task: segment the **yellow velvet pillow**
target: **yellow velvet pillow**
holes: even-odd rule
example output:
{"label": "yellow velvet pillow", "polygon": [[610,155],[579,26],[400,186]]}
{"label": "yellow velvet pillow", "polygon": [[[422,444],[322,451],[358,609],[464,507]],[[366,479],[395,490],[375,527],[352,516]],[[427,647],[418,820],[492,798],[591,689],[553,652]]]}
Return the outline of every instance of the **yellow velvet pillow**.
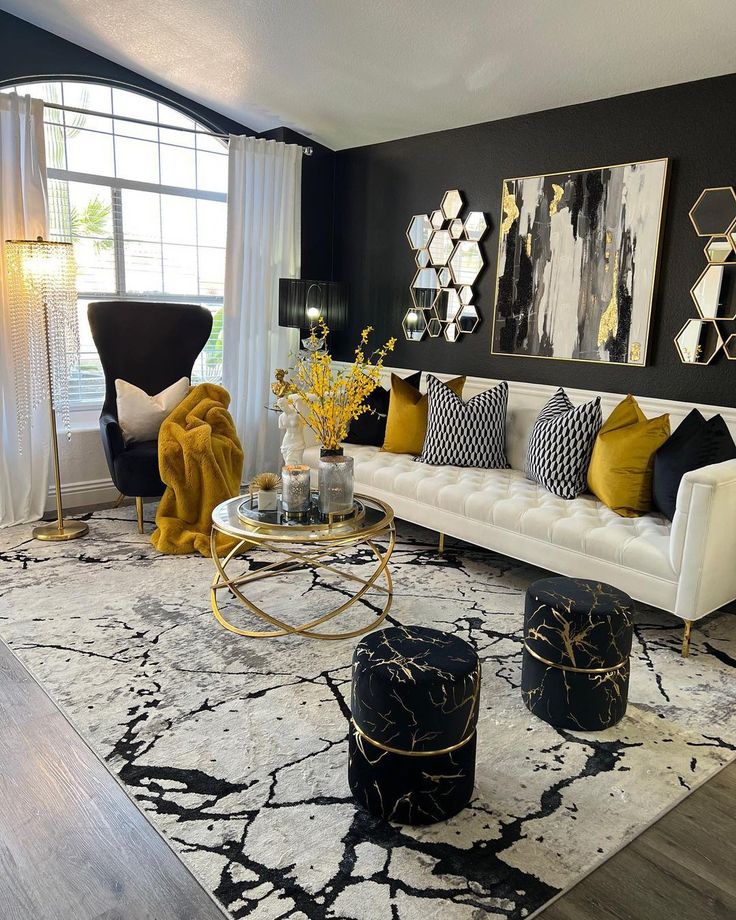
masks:
{"label": "yellow velvet pillow", "polygon": [[670,435],[670,423],[668,414],[648,420],[630,394],[613,411],[600,430],[594,445],[588,472],[588,486],[591,492],[616,513],[625,517],[639,516],[652,510],[652,476],[655,453]]}
{"label": "yellow velvet pillow", "polygon": [[[428,422],[428,397],[411,384],[392,373],[391,378],[391,390],[384,442],[382,450],[389,452],[419,455],[422,451]],[[465,376],[451,379],[447,384],[456,395],[461,396],[465,380]]]}

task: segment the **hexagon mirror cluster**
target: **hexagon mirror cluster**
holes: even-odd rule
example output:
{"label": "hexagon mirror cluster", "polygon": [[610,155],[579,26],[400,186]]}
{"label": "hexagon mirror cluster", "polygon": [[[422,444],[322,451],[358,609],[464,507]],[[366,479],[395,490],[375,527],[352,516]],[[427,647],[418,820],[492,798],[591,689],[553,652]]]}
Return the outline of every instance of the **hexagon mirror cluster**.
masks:
{"label": "hexagon mirror cluster", "polygon": [[439,208],[428,213],[412,216],[406,232],[410,247],[414,251],[417,270],[410,288],[412,305],[406,312],[401,324],[407,341],[420,341],[426,336],[433,338],[443,337],[447,342],[456,342],[464,335],[475,332],[481,320],[474,299],[473,287],[484,266],[484,258],[479,244],[488,228],[485,213],[478,211],[469,211],[463,215],[464,199],[459,189],[450,189],[444,193]]}
{"label": "hexagon mirror cluster", "polygon": [[736,190],[729,186],[704,189],[688,213],[697,236],[708,238],[703,250],[707,264],[690,291],[697,315],[687,321],[675,337],[674,342],[677,353],[683,363],[695,365],[708,365],[722,348],[729,360],[736,360],[736,334],[729,335],[724,344],[724,335],[719,323],[736,321]]}

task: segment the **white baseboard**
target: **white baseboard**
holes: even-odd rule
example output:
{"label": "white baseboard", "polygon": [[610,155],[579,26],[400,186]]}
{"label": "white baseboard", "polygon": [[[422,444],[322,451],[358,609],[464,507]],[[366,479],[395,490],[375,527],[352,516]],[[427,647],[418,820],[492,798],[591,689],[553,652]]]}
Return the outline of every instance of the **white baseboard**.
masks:
{"label": "white baseboard", "polygon": [[[92,505],[102,504],[115,501],[119,495],[118,491],[110,478],[97,479],[67,483],[62,483],[62,492],[64,511],[68,511]],[[55,489],[52,483],[49,488],[46,503],[46,511],[51,512],[55,510]]]}

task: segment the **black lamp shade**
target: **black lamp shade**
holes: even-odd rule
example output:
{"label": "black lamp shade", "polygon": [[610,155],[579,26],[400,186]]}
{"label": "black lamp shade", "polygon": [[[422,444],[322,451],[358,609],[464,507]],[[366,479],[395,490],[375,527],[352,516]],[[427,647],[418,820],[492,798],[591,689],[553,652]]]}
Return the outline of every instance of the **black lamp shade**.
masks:
{"label": "black lamp shade", "polygon": [[304,330],[310,328],[319,316],[323,317],[330,331],[340,331],[346,329],[347,323],[348,285],[343,283],[300,279],[280,278],[279,283],[279,325],[283,327],[294,327]]}

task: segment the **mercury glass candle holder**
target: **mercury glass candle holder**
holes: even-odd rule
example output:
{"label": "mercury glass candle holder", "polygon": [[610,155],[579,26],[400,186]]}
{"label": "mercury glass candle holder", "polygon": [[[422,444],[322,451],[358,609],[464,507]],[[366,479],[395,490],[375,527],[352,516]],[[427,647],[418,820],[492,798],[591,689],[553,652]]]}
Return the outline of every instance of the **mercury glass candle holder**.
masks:
{"label": "mercury glass candle holder", "polygon": [[282,508],[288,514],[304,514],[309,510],[311,494],[310,469],[307,465],[292,465],[283,467],[282,472]]}
{"label": "mercury glass candle holder", "polygon": [[338,456],[325,456],[320,458],[318,472],[319,494],[319,506],[320,514],[324,517],[348,515],[353,511],[354,489],[354,463],[352,457],[340,455]]}

